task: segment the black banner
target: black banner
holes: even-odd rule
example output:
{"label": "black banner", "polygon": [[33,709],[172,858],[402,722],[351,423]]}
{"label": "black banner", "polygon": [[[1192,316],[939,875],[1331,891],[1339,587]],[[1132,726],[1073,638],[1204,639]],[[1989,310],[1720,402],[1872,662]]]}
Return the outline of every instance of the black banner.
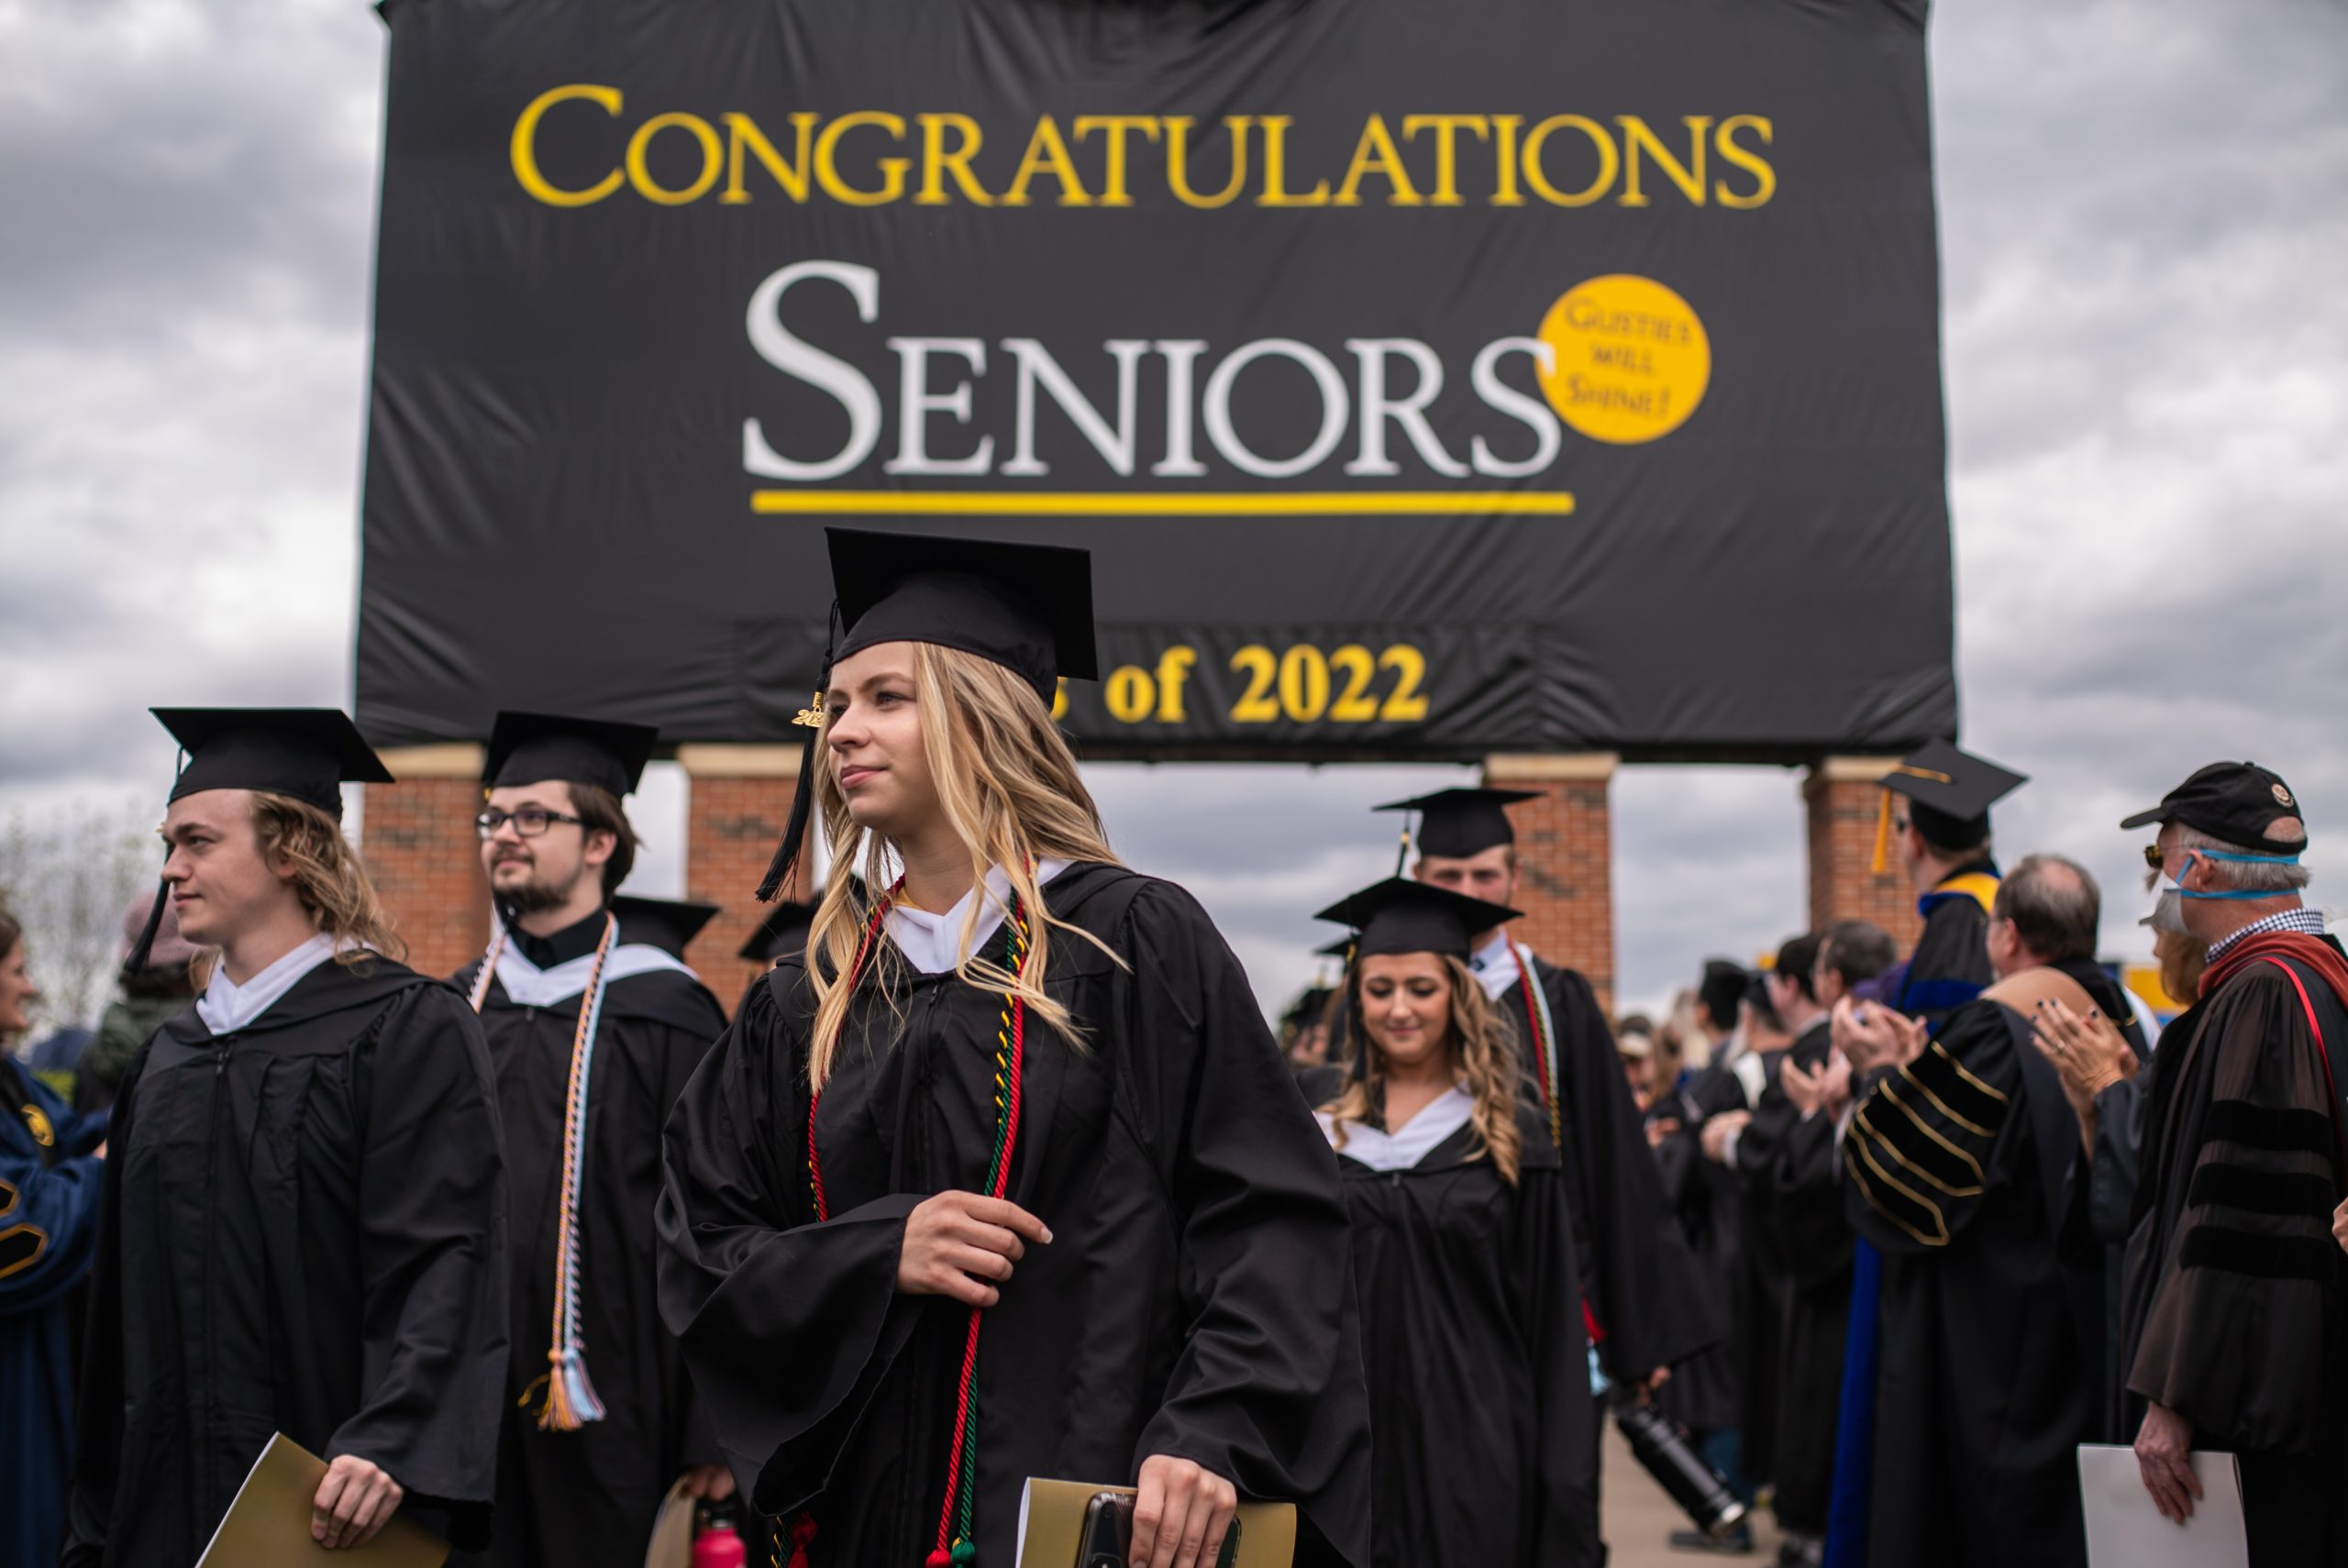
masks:
{"label": "black banner", "polygon": [[360,723],[382,745],[481,735],[500,705],[657,722],[668,741],[785,739],[815,675],[827,605],[825,523],[1050,539],[1092,548],[1107,679],[1064,693],[1063,720],[1092,755],[1440,756],[1598,746],[1645,756],[1773,757],[1901,745],[1955,726],[1922,5],[1871,0],[1353,0],[1149,7],[1036,0],[696,1],[649,8],[606,0],[393,0],[358,663]]}

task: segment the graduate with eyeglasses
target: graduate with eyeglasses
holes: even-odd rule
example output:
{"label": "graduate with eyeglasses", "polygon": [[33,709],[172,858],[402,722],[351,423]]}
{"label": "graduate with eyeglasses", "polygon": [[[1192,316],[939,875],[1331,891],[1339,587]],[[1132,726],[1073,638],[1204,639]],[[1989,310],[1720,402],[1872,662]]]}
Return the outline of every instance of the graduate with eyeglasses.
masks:
{"label": "graduate with eyeglasses", "polygon": [[1301,1564],[1368,1563],[1369,1426],[1337,1164],[1298,1094],[1236,958],[1187,892],[1120,866],[1051,707],[1058,678],[1095,676],[1090,557],[1080,549],[834,530],[829,536],[838,626],[817,693],[801,793],[761,899],[786,886],[811,816],[831,842],[834,867],[807,944],[775,965],[682,1098],[667,1131],[660,1297],[741,1486],[776,1529],[770,1553],[784,1565],[1015,1568],[1024,1484],[1037,1476],[1137,1486],[1128,1561],[1138,1568],[1211,1566],[1242,1498],[1293,1502]]}
{"label": "graduate with eyeglasses", "polygon": [[482,1021],[504,1126],[514,1225],[510,1365],[493,1562],[513,1567],[640,1564],[663,1497],[681,1477],[692,1496],[722,1500],[733,1489],[655,1300],[653,1206],[659,1187],[659,1133],[678,1094],[725,1023],[719,1005],[682,960],[682,947],[714,909],[618,897],[637,846],[622,802],[638,783],[658,734],[648,726],[507,711],[497,715],[487,753],[485,802],[477,818],[482,862],[499,915],[488,951],[453,977]]}

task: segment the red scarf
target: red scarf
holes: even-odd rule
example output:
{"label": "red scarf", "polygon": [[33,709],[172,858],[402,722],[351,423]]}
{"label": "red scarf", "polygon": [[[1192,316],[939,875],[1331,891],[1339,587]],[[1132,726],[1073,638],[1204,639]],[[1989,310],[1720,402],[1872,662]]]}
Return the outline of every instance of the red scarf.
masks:
{"label": "red scarf", "polygon": [[2298,960],[2320,977],[2344,1007],[2348,1009],[2348,963],[2334,947],[2319,937],[2299,932],[2281,931],[2258,933],[2246,938],[2205,970],[2198,988],[2198,998],[2207,999],[2254,963],[2269,957]]}

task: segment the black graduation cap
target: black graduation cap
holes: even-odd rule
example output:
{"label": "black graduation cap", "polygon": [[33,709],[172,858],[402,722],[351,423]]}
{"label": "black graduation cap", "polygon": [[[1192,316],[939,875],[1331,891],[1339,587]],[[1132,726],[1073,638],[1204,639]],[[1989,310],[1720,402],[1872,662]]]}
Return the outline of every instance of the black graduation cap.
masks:
{"label": "black graduation cap", "polygon": [[620,894],[613,899],[609,908],[620,923],[622,940],[653,946],[682,960],[685,948],[720,911],[720,905],[698,900],[671,900]]}
{"label": "black graduation cap", "polygon": [[788,953],[803,948],[818,906],[812,901],[784,900],[772,910],[739,950],[738,956],[748,962],[771,965]]}
{"label": "black graduation cap", "polygon": [[[246,790],[281,795],[310,804],[339,822],[342,816],[341,782],[388,783],[395,781],[347,714],[337,709],[150,708],[187,756],[167,798],[172,801],[216,789]],[[170,888],[161,884],[147,921],[126,959],[126,968],[145,968],[166,907]]]}
{"label": "black graduation cap", "polygon": [[392,776],[345,712],[337,709],[150,708],[188,756],[168,796],[172,801],[210,790],[237,789],[280,794],[311,804],[339,821],[343,812],[339,785],[344,782],[393,782]]}
{"label": "black graduation cap", "polygon": [[1060,678],[1096,679],[1099,671],[1092,604],[1091,553],[1085,549],[947,536],[905,535],[828,527],[825,531],[835,591],[834,631],[819,678],[817,703],[798,719],[809,728],[793,805],[781,844],[755,895],[761,903],[772,899],[796,862],[812,808],[815,733],[821,723],[821,698],[836,662],[870,646],[894,642],[915,642],[958,649],[1004,667],[1026,680],[1049,707]]}
{"label": "black graduation cap", "polygon": [[1080,548],[946,536],[900,535],[826,528],[838,614],[846,633],[831,654],[835,662],[872,646],[897,641],[922,642],[963,650],[1008,668],[1026,679],[1049,704],[1060,677],[1098,678],[1090,552]]}
{"label": "black graduation cap", "polygon": [[1375,807],[1377,812],[1418,812],[1421,817],[1415,841],[1421,854],[1463,858],[1515,841],[1514,830],[1504,808],[1510,804],[1537,798],[1539,792],[1484,788],[1453,788]]}
{"label": "black graduation cap", "polygon": [[[1990,806],[2028,781],[2027,777],[1963,751],[1948,741],[1936,740],[1902,760],[1880,780],[1885,790],[1911,799],[1912,819],[1932,841],[1957,848],[1979,843],[1988,837]],[[1879,875],[1886,867],[1891,807],[1887,794],[1879,821],[1875,867]]]}
{"label": "black graduation cap", "polygon": [[1355,942],[1354,936],[1348,935],[1317,948],[1313,952],[1314,956],[1344,960],[1349,958],[1353,952]]}
{"label": "black graduation cap", "polygon": [[1471,937],[1521,917],[1519,911],[1409,878],[1390,878],[1356,893],[1319,912],[1315,918],[1351,926],[1359,934],[1354,947],[1357,956],[1431,952],[1466,959],[1472,954]]}
{"label": "black graduation cap", "polygon": [[488,746],[483,778],[490,789],[550,781],[597,786],[618,797],[636,790],[659,736],[657,728],[642,724],[505,710],[497,713]]}

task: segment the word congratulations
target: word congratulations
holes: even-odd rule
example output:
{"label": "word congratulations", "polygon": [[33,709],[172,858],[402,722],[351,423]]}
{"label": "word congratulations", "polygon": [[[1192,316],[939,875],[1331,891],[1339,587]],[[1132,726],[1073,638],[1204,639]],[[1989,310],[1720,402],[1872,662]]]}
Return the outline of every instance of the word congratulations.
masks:
{"label": "word congratulations", "polygon": [[[1697,207],[1760,208],[1774,197],[1778,175],[1767,155],[1774,122],[1760,115],[1688,115],[1666,129],[1637,115],[1368,114],[1341,171],[1299,168],[1291,115],[1225,115],[1209,127],[1188,115],[1040,115],[1015,143],[991,139],[969,113],[792,112],[782,126],[728,110],[714,117],[674,109],[631,120],[621,88],[572,83],[543,91],[522,110],[510,134],[510,166],[523,191],[554,207],[588,207],[626,192],[655,205],[825,201],[852,208],[888,205],[1101,208],[1146,206],[1299,208],[1398,207],[1650,206],[1658,195]],[[559,159],[546,145],[559,135],[566,145]],[[604,154],[587,155],[581,147],[608,143]],[[613,123],[596,137],[595,114]]]}

